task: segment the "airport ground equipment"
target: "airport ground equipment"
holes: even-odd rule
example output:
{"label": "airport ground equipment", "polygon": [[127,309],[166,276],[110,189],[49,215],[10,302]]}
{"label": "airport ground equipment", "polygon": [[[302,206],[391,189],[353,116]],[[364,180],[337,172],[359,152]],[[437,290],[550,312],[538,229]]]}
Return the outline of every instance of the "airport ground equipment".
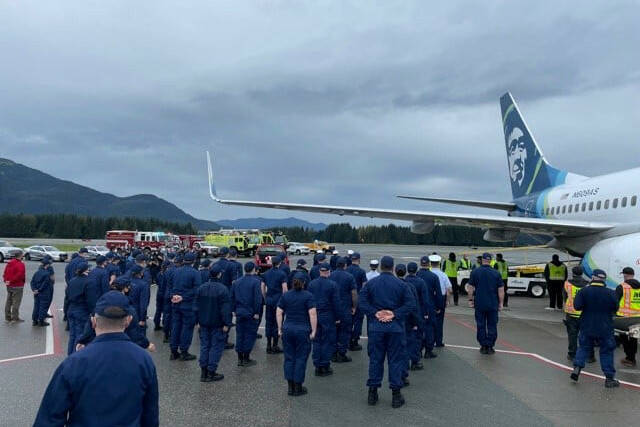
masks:
{"label": "airport ground equipment", "polygon": [[179,246],[180,241],[178,236],[169,233],[154,231],[111,230],[106,232],[106,247],[110,250],[114,250],[119,248],[126,249],[137,247],[149,252]]}
{"label": "airport ground equipment", "polygon": [[261,245],[257,248],[254,261],[260,273],[265,271],[272,267],[272,261],[271,261],[274,256],[278,256],[282,258],[282,262],[289,265],[289,260],[287,256],[286,250],[282,246],[273,244],[268,244],[266,245]]}
{"label": "airport ground equipment", "polygon": [[[524,265],[520,266],[509,266],[508,289],[508,294],[527,294],[532,297],[541,298],[546,294],[547,288],[546,281],[544,277],[544,266],[538,265]],[[458,273],[458,281],[464,289],[468,281],[472,270],[460,270]]]}

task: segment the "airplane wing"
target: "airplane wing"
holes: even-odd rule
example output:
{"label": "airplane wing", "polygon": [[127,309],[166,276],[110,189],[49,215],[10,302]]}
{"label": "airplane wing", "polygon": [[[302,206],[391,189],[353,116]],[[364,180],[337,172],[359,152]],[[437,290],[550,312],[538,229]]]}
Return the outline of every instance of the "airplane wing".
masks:
{"label": "airplane wing", "polygon": [[511,211],[515,210],[517,206],[514,203],[485,201],[470,200],[456,199],[444,198],[424,197],[404,195],[398,195],[395,197],[406,199],[443,203],[467,206],[477,207],[500,210]]}
{"label": "airplane wing", "polygon": [[370,218],[378,218],[411,221],[417,224],[442,224],[472,226],[484,228],[516,230],[527,233],[546,234],[557,236],[581,236],[601,232],[613,228],[615,224],[609,224],[594,222],[547,219],[490,215],[461,214],[438,212],[401,210],[325,205],[286,203],[263,201],[248,201],[220,199],[216,193],[211,162],[207,151],[210,197],[215,201],[221,204],[286,210],[295,211],[352,216]]}

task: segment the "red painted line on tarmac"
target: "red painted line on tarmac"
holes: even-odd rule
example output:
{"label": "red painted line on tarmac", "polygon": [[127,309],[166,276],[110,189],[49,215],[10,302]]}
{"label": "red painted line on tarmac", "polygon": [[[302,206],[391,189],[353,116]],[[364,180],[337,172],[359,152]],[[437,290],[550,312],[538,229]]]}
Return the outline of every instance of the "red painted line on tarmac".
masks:
{"label": "red painted line on tarmac", "polygon": [[[445,317],[453,321],[453,322],[465,327],[474,331],[477,331],[477,328],[475,326],[468,323],[464,321],[453,318],[451,314],[445,314]],[[504,340],[498,339],[497,342],[498,343],[515,351],[520,352],[524,352],[524,350],[519,347]]]}

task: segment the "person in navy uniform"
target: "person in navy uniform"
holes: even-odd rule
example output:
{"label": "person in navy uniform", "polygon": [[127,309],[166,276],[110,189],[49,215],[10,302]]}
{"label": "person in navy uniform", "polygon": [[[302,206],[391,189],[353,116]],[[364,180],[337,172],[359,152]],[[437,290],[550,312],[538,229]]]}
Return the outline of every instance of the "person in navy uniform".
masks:
{"label": "person in navy uniform", "polygon": [[492,255],[485,252],[482,256],[482,265],[472,271],[468,283],[469,287],[469,303],[470,307],[475,308],[475,315],[477,330],[477,339],[480,345],[480,353],[487,355],[495,354],[494,346],[498,335],[497,329],[498,317],[498,312],[502,310],[504,297],[504,284],[500,272],[490,266]]}
{"label": "person in navy uniform", "polygon": [[250,358],[250,354],[255,344],[262,308],[262,281],[256,274],[256,267],[254,263],[250,261],[244,265],[245,275],[233,282],[231,290],[231,301],[232,311],[235,315],[236,321],[236,342],[235,347],[238,357],[238,366],[243,367],[253,366],[256,362]]}
{"label": "person in navy uniform", "polygon": [[171,263],[167,258],[161,262],[160,269],[156,277],[157,289],[155,300],[155,310],[153,319],[154,323],[154,331],[158,331],[162,330],[162,321],[164,305],[164,301],[166,289],[166,272]]}
{"label": "person in navy uniform", "polygon": [[211,260],[207,258],[203,260],[202,260],[198,268],[199,273],[200,271],[202,283],[207,283],[205,282],[209,281],[210,275]]}
{"label": "person in navy uniform", "polygon": [[338,250],[334,250],[331,257],[330,258],[329,262],[330,266],[332,272],[335,271],[338,259],[340,258]]}
{"label": "person in navy uniform", "polygon": [[193,304],[193,309],[196,314],[196,320],[199,325],[200,349],[200,360],[201,374],[200,381],[206,382],[223,380],[224,376],[216,371],[223,352],[227,333],[232,323],[232,318],[230,294],[226,286],[219,282],[222,272],[219,266],[214,266],[211,270],[209,280],[198,287]]}
{"label": "person in navy uniform", "polygon": [[110,290],[110,285],[108,273],[106,267],[107,260],[105,256],[99,255],[96,259],[96,265],[91,271],[88,276],[91,282],[91,286],[95,289],[95,291],[99,297]]}
{"label": "person in navy uniform", "polygon": [[[284,376],[288,383],[288,396],[300,396],[307,393],[307,389],[303,386],[308,358],[311,350],[311,340],[315,339],[317,324],[317,316],[314,298],[311,293],[303,289],[304,283],[302,279],[296,277],[293,282],[293,290],[284,294],[280,299],[277,310],[277,317],[278,333],[282,337],[284,352]],[[286,314],[286,317],[283,324],[283,319]]]}
{"label": "person in navy uniform", "polygon": [[34,297],[34,305],[32,315],[33,326],[50,326],[46,320],[48,313],[49,307],[52,301],[53,295],[53,288],[55,281],[53,269],[51,268],[52,258],[47,255],[42,258],[40,267],[33,276],[30,284]]}
{"label": "person in navy uniform", "polygon": [[149,354],[131,341],[123,331],[130,324],[132,318],[128,311],[129,303],[128,298],[118,291],[109,291],[97,301],[95,315],[91,320],[97,337],[82,350],[75,353],[65,359],[55,371],[44,395],[34,423],[35,427],[58,426],[68,425],[73,426],[140,426],[151,427],[159,425],[158,385],[155,366]]}
{"label": "person in navy uniform", "polygon": [[405,400],[401,393],[401,389],[404,385],[402,377],[405,362],[403,346],[405,339],[405,319],[415,308],[416,302],[408,286],[392,274],[394,263],[393,257],[385,256],[380,261],[381,275],[368,282],[361,292],[359,300],[360,308],[367,317],[368,334],[369,378],[366,384],[369,388],[368,401],[369,406],[377,404],[378,398],[378,389],[381,385],[384,371],[385,356],[388,362],[390,388],[392,389],[392,407],[397,408],[405,404]]}
{"label": "person in navy uniform", "polygon": [[171,296],[172,310],[172,327],[170,336],[171,360],[177,360],[188,361],[196,359],[196,356],[189,353],[188,351],[192,341],[195,322],[195,314],[193,308],[193,301],[197,290],[201,284],[201,275],[192,265],[195,261],[195,256],[191,253],[184,255],[184,263],[181,267],[177,269],[173,275],[173,286],[170,292]]}
{"label": "person in navy uniform", "polygon": [[435,331],[437,326],[436,317],[438,311],[444,309],[444,301],[438,276],[429,270],[430,263],[428,256],[423,256],[420,261],[420,268],[416,274],[418,278],[422,279],[425,285],[422,291],[422,295],[421,299],[422,307],[421,311],[424,320],[423,325],[423,336],[424,358],[426,359],[438,357],[433,351],[435,344]]}
{"label": "person in navy uniform", "polygon": [[305,267],[307,263],[303,258],[297,260],[296,269],[291,272],[288,277],[288,288],[289,290],[293,288],[293,281],[295,277],[302,279],[304,283],[304,289],[306,290],[311,279],[308,271]]}
{"label": "person in navy uniform", "polygon": [[407,357],[409,361],[407,364],[411,370],[423,370],[423,365],[421,362],[422,354],[421,354],[423,330],[422,325],[423,321],[421,298],[420,294],[423,290],[424,286],[424,281],[415,275],[419,266],[414,261],[405,267],[402,263],[396,266],[396,276],[405,282],[411,291],[416,302],[416,307],[407,318],[406,323],[406,347]]}
{"label": "person in navy uniform", "polygon": [[143,279],[144,269],[141,265],[134,265],[130,271],[130,279],[131,285],[129,294],[129,298],[132,306],[136,311],[138,320],[138,324],[141,329],[142,333],[146,335],[146,331],[147,327],[146,323],[148,306],[150,299],[150,286],[148,282]]}
{"label": "person in navy uniform", "polygon": [[120,267],[119,266],[120,259],[114,252],[110,252],[105,255],[105,257],[107,260],[106,268],[109,284],[112,284],[117,277],[121,275]]}
{"label": "person in navy uniform", "polygon": [[262,290],[265,300],[266,305],[265,314],[265,334],[267,338],[267,354],[273,354],[282,353],[281,349],[278,345],[278,334],[276,316],[277,305],[280,298],[288,290],[287,285],[287,276],[285,272],[279,268],[281,261],[279,256],[272,257],[272,268],[263,274],[264,280]]}
{"label": "person in navy uniform", "polygon": [[[347,267],[346,271],[354,277],[356,284],[356,292],[359,293],[367,281],[366,273],[360,266],[361,255],[354,251],[351,255],[351,264]],[[352,317],[352,324],[351,337],[349,345],[349,351],[358,351],[362,350],[362,346],[358,344],[361,335],[364,316],[356,305],[356,310]]]}
{"label": "person in navy uniform", "polygon": [[329,279],[330,273],[330,267],[328,263],[322,263],[318,265],[319,277],[311,281],[308,287],[308,291],[313,295],[316,306],[318,321],[318,326],[315,340],[313,342],[313,352],[312,357],[315,368],[315,375],[321,377],[330,376],[333,372],[330,366],[331,358],[335,350],[336,340],[336,324],[340,323],[341,308],[338,289],[335,282]]}
{"label": "person in navy uniform", "polygon": [[613,354],[616,347],[616,342],[614,336],[613,318],[619,307],[619,301],[614,290],[607,288],[606,283],[607,276],[605,271],[596,268],[592,274],[592,280],[590,285],[581,289],[576,295],[574,302],[575,309],[582,311],[580,319],[579,346],[574,361],[574,369],[570,376],[573,381],[578,381],[581,371],[585,365],[585,361],[593,351],[595,342],[599,343],[600,364],[605,377],[605,388],[612,388],[619,387],[620,383],[615,377],[615,371],[613,359]]}
{"label": "person in navy uniform", "polygon": [[69,327],[68,356],[75,351],[76,341],[83,333],[85,325],[89,321],[89,316],[94,310],[97,299],[97,295],[92,290],[88,276],[89,264],[84,261],[77,263],[75,268],[76,274],[70,281],[65,292],[65,310],[68,319]]}
{"label": "person in navy uniform", "polygon": [[[234,248],[230,248],[229,251],[226,265],[222,275],[222,282],[227,288],[231,293],[231,287],[233,282],[239,278],[243,276],[243,267],[241,263],[237,261],[238,251]],[[233,349],[235,345],[229,341],[229,334],[227,331],[225,341],[225,350]]]}
{"label": "person in navy uniform", "polygon": [[314,265],[310,271],[309,276],[310,274],[310,280],[314,280],[321,276],[320,275],[319,269],[321,264],[323,264],[326,260],[326,255],[323,253],[316,253],[314,256],[314,260],[315,264]]}
{"label": "person in navy uniform", "polygon": [[339,257],[336,262],[336,268],[330,276],[330,280],[334,281],[338,285],[339,299],[341,304],[340,317],[340,322],[337,326],[337,339],[336,352],[333,357],[332,361],[338,363],[352,362],[352,358],[346,355],[351,338],[352,328],[352,316],[355,314],[357,306],[357,287],[354,277],[346,271],[346,257]]}

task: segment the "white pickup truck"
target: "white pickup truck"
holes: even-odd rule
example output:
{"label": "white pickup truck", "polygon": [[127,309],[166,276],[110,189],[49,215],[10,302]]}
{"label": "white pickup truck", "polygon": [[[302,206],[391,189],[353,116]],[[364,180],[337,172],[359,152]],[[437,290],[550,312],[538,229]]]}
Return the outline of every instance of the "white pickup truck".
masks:
{"label": "white pickup truck", "polygon": [[[524,265],[520,266],[509,266],[508,289],[508,295],[519,294],[527,294],[532,297],[541,298],[546,294],[547,287],[544,275],[544,266],[536,265]],[[458,273],[458,283],[464,288],[469,279],[471,270],[460,270]]]}

